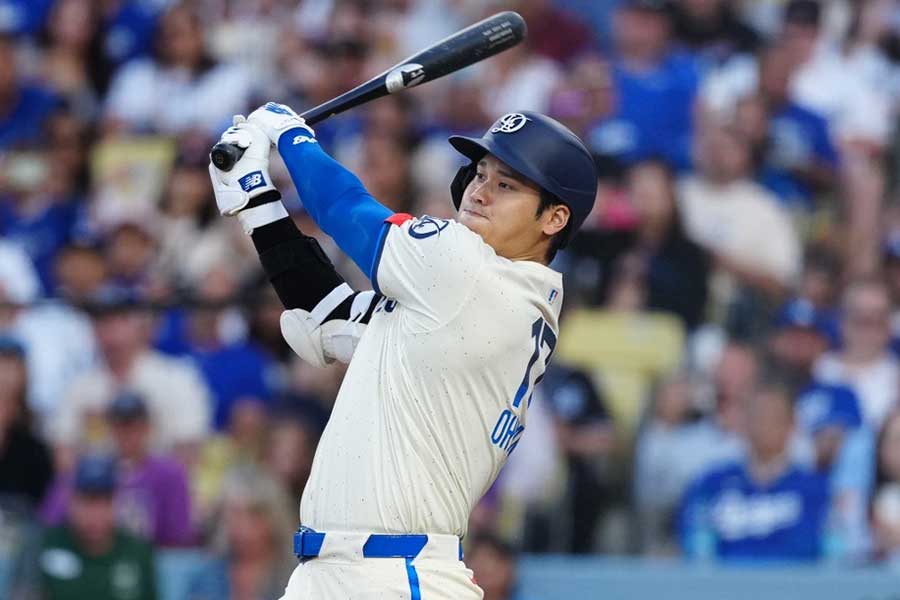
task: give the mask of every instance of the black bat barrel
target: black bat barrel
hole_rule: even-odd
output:
[[[308,124],[312,125],[341,112],[386,95],[399,92],[439,78],[497,54],[516,45],[524,39],[526,32],[526,22],[517,12],[508,11],[496,14],[455,33],[405,60],[371,80],[339,96],[301,114]],[[221,171],[230,171],[243,154],[243,149],[228,144],[218,143],[211,151],[211,161]]]

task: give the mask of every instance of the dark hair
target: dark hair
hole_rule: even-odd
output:
[[[887,431],[892,421],[896,420],[900,415],[900,410],[895,409],[886,416],[878,433],[874,454],[875,470],[875,479],[873,483],[872,494],[872,499],[880,487],[892,481],[890,477],[883,466],[881,458],[881,449],[887,436]]]
[[[548,264],[554,259],[557,252],[567,244],[571,237],[573,226],[573,220],[570,213],[570,218],[563,229],[552,236],[545,258]],[[540,202],[535,216],[538,218],[548,209],[561,204],[565,204],[559,198],[543,189],[540,189]]]

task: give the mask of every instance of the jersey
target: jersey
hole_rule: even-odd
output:
[[[556,343],[562,294],[562,275],[541,264],[527,261],[511,261],[500,256],[475,233],[455,221],[395,214],[385,232],[371,272],[374,289],[385,296],[377,307],[349,365],[329,421],[319,443],[301,503],[301,523],[319,531],[349,531],[464,535],[472,508],[495,479],[524,432],[532,391],[541,377]]]

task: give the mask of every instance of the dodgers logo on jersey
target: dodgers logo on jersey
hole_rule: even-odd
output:
[[[247,174],[239,179],[239,183],[241,187],[245,192],[249,192],[253,190],[266,185],[264,177],[261,171],[256,171]]]
[[[490,130],[491,133],[513,133],[521,129],[530,119],[521,113],[509,113],[502,116],[494,125]]]
[[[410,227],[409,232],[410,236],[417,239],[424,239],[440,233],[449,225],[449,221],[432,217],[426,215],[422,217]]]

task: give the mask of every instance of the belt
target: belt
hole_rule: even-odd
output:
[[[428,534],[370,534],[362,549],[363,558],[401,558],[412,559],[416,558],[428,542]],[[299,559],[318,557],[327,533],[318,532],[302,525],[294,535],[294,553]],[[459,561],[463,558],[462,544],[459,544]]]

